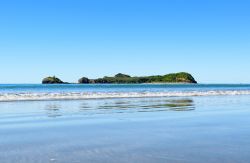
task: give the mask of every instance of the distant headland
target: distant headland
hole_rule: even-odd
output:
[[[136,77],[132,77],[129,75],[124,74],[120,73],[117,74],[113,77],[108,77],[106,76],[102,78],[94,79],[90,79],[86,77],[83,77],[78,80],[78,83],[81,84],[133,84],[152,83],[197,83],[197,82],[193,77],[191,74],[184,72],[181,72],[177,73],[173,73],[165,75],[146,76],[140,77],[134,76]],[[42,80],[42,84],[69,84],[71,83],[65,82],[54,76],[52,77],[47,77]]]

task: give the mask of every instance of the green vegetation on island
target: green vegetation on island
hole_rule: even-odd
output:
[[[178,73],[173,73],[165,75],[148,76],[138,77],[132,77],[128,75],[120,73],[117,74],[113,77],[108,77],[106,76],[102,78],[94,79],[90,79],[86,77],[83,77],[78,80],[78,83],[81,84],[132,84],[151,83],[197,83],[196,81],[191,74],[185,72],[182,72]],[[54,76],[52,77],[48,77],[43,79],[42,83],[45,84],[67,84],[67,83]]]
[[[79,83],[82,84],[94,83],[101,84],[131,84],[150,83],[197,83],[196,81],[191,74],[185,72],[182,72],[178,73],[173,73],[161,76],[162,75],[152,76],[136,77],[132,77],[128,75],[120,73],[119,73],[113,77],[108,77],[106,76],[102,78],[94,79],[89,79],[85,77],[79,79]]]
[[[42,80],[42,84],[64,84],[64,82],[58,78],[54,76],[52,77],[47,77]]]
[[[83,84],[87,84],[91,82],[88,78],[84,77],[83,77],[79,79],[78,82],[79,83]]]

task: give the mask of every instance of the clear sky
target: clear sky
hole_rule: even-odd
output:
[[[244,0],[21,0],[1,0],[0,6],[0,83],[40,83],[43,77],[55,75],[65,81],[73,82],[84,76],[91,78],[101,77],[107,75],[113,75],[119,72],[135,75],[145,75],[164,74],[182,71],[190,72],[200,83],[250,83],[250,0]]]

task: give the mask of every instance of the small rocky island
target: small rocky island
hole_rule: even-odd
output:
[[[42,80],[42,84],[64,84],[64,82],[58,78],[54,76],[52,77],[47,77]]]
[[[108,77],[106,76],[102,78],[94,79],[90,79],[86,77],[83,77],[78,80],[78,83],[81,84],[132,84],[151,83],[197,83],[197,82],[193,77],[191,74],[185,72],[182,72],[178,73],[173,73],[165,75],[148,76],[138,77],[132,77],[129,75],[119,73],[113,77]],[[54,76],[55,77],[48,77],[44,79],[43,79],[42,83],[45,84],[67,84],[67,83],[62,81],[58,78]]]

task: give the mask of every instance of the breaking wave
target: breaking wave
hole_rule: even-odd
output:
[[[234,95],[250,95],[250,90],[227,90],[219,91],[221,90],[218,90],[214,91],[195,91],[163,92],[91,92],[85,93],[87,92],[82,92],[52,93],[1,93],[0,96],[0,102],[9,101],[27,101],[46,100],[69,100],[92,99],[113,98],[134,98],[155,97],[182,97],[203,96],[213,96]]]

